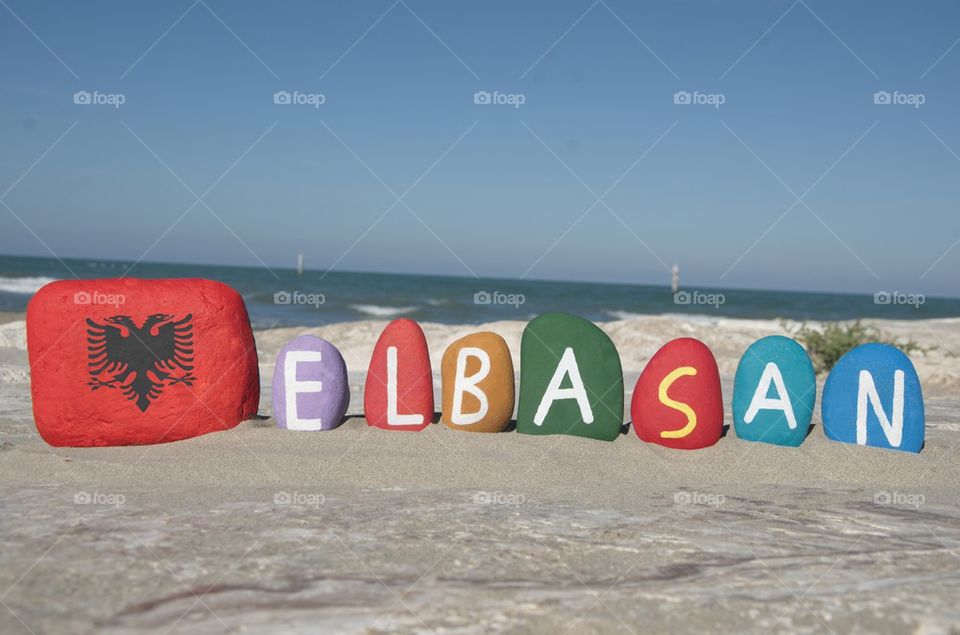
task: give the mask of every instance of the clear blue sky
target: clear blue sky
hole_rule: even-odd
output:
[[[960,296],[960,188],[960,45],[960,2],[693,1],[654,3],[580,0],[544,3],[384,1],[368,2],[42,2],[3,0],[0,11],[0,202],[0,253],[119,259],[292,266],[296,252],[304,251],[310,268],[661,283],[670,279],[663,265],[680,264],[685,282],[705,286],[857,291],[896,290]],[[275,90],[325,95],[322,106],[274,104]],[[522,106],[474,104],[477,90],[524,95]],[[122,106],[74,104],[76,91],[124,95]],[[723,105],[674,104],[675,91],[723,96]],[[922,96],[923,105],[873,103],[876,91]]]

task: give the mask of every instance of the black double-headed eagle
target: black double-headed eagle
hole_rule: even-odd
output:
[[[131,316],[119,315],[106,318],[104,325],[87,318],[88,365],[90,374],[89,386],[93,392],[101,388],[115,389],[119,388],[127,399],[134,401],[141,411],[145,412],[152,401],[159,397],[164,387],[181,383],[190,387],[196,378],[192,375],[194,356],[193,350],[192,313],[176,321],[174,315],[157,313],[147,317],[139,328]]]

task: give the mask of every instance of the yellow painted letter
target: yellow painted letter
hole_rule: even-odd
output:
[[[687,422],[685,426],[678,430],[660,432],[662,438],[669,438],[674,439],[686,437],[693,431],[697,424],[697,419],[695,411],[687,404],[673,400],[667,395],[667,391],[672,384],[679,378],[683,376],[693,376],[697,374],[697,369],[693,367],[679,367],[664,377],[659,386],[658,397],[661,403],[682,413],[687,417]]]

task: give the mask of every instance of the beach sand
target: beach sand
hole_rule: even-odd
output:
[[[436,424],[417,434],[370,429],[361,418],[363,374],[384,321],[344,323],[313,329],[278,329],[256,332],[262,375],[261,415],[269,415],[272,366],[278,349],[297,333],[312,332],[338,345],[351,372],[351,416],[342,427],[327,433],[285,433],[264,417],[228,431],[168,445],[117,448],[50,448],[33,429],[22,316],[9,316],[0,333],[0,633],[422,632],[465,633],[752,632],[960,633],[960,320],[875,322],[884,332],[937,348],[914,358],[927,400],[927,443],[920,456],[826,441],[817,414],[810,438],[797,450],[741,441],[731,431],[714,447],[688,453],[644,444],[631,431],[610,443],[573,437],[464,433]],[[621,353],[628,394],[646,361],[673,337],[696,336],[711,346],[719,361],[728,420],[733,373],[743,349],[760,336],[785,332],[778,321],[659,316],[602,323]],[[478,327],[424,324],[435,368],[446,345],[471,331],[492,329],[505,337],[517,363],[522,322],[499,322]]]

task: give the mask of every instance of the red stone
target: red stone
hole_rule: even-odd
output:
[[[151,280],[125,278],[115,279],[58,281],[44,286],[29,302],[27,313],[27,334],[35,424],[43,440],[54,446],[103,446],[149,444],[174,441],[231,428],[256,414],[259,402],[259,368],[252,331],[243,298],[223,283],[199,279],[173,279]]]
[[[720,378],[715,358],[709,348],[697,339],[681,338],[667,343],[655,354],[639,377],[632,396],[631,411],[633,429],[642,440],[677,449],[697,449],[715,444],[721,437],[724,416]]]
[[[364,412],[368,425],[386,429],[419,431],[431,423],[434,417],[433,376],[426,339],[421,328],[414,320],[398,319],[387,325],[376,343],[366,378],[364,397]],[[393,418],[388,422],[388,355],[391,348],[395,348],[396,360],[396,406]],[[404,421],[404,419],[417,419],[417,421]]]

